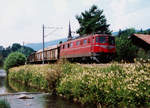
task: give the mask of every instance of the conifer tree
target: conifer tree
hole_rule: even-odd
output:
[[[107,34],[111,34],[111,30],[110,32],[109,27],[110,25],[106,23],[107,21],[104,15],[103,14],[103,10],[97,9],[99,8],[95,5],[94,5],[87,11],[86,9],[85,12],[82,12],[81,15],[77,15],[76,18],[78,21],[80,25],[80,27],[77,31],[77,33],[81,34],[79,35],[90,34],[96,33],[105,34],[103,33]]]

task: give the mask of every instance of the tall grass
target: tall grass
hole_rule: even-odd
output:
[[[58,93],[59,94],[63,95],[69,99],[77,100],[82,103],[91,103],[100,104],[108,106],[111,105],[116,106],[120,106],[124,105],[128,106],[139,105],[149,105],[150,97],[150,64],[145,64],[138,63],[134,64],[127,64],[124,66],[120,66],[119,64],[115,64],[105,68],[95,67],[90,67],[92,68],[86,67],[81,67],[80,65],[72,64],[64,64],[62,67],[62,73],[60,81],[58,84],[57,89],[56,89]]]
[[[5,100],[0,100],[0,108],[11,108],[9,103]]]
[[[76,64],[72,64],[67,62],[65,63],[60,64],[42,65],[27,65],[15,68],[10,69],[9,78],[11,80],[15,80],[30,86],[34,87],[34,86],[40,89],[43,89],[50,92],[57,92],[57,94],[65,97],[69,99],[83,103],[83,104],[88,103],[96,104],[106,106],[112,105],[115,106],[132,106],[145,105],[149,105],[150,97],[150,63],[142,63],[138,62],[134,64],[127,64],[121,65],[116,63],[103,68],[98,66],[91,67],[87,67]]]
[[[38,89],[43,90],[47,92],[51,92],[55,91],[56,82],[60,74],[60,72],[58,66],[54,64],[55,65],[26,65],[18,67],[12,68],[8,71],[10,72],[8,76],[9,81],[10,80],[14,80],[18,82],[25,84],[23,85],[34,87]]]

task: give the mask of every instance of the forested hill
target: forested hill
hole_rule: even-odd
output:
[[[33,51],[34,52],[35,51],[31,48],[26,46],[23,46],[17,43],[14,43],[13,45],[6,48],[5,48],[2,46],[0,46],[0,66],[2,64],[4,60],[10,53],[15,52],[17,51],[22,53],[26,56],[30,55]]]
[[[61,42],[67,41],[67,38],[64,38],[60,39],[52,41],[45,42],[45,47],[51,46],[54,45],[59,44],[59,42],[63,41]],[[28,47],[29,47],[35,50],[36,51],[40,50],[41,48],[42,50],[42,43],[32,43],[24,45]]]

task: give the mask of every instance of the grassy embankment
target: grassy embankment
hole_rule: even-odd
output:
[[[116,64],[109,66],[104,68],[95,66],[93,67],[85,67],[75,64],[65,63],[67,64],[63,64],[41,65],[27,65],[14,68],[10,69],[9,78],[11,80],[15,80],[26,84],[27,85],[34,86],[40,89],[44,89],[47,91],[56,91],[56,93],[62,96],[75,101],[83,103],[92,103],[106,106],[109,105],[127,106],[136,105],[149,105],[150,97],[150,65],[149,63],[145,64],[139,63],[134,64],[130,64],[123,66]]]

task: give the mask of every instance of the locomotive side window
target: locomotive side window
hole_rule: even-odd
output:
[[[73,47],[73,43],[70,43],[70,47]]]
[[[84,40],[83,43],[86,44],[87,42],[87,40]]]
[[[80,45],[80,41],[77,41],[76,44],[77,46]]]

